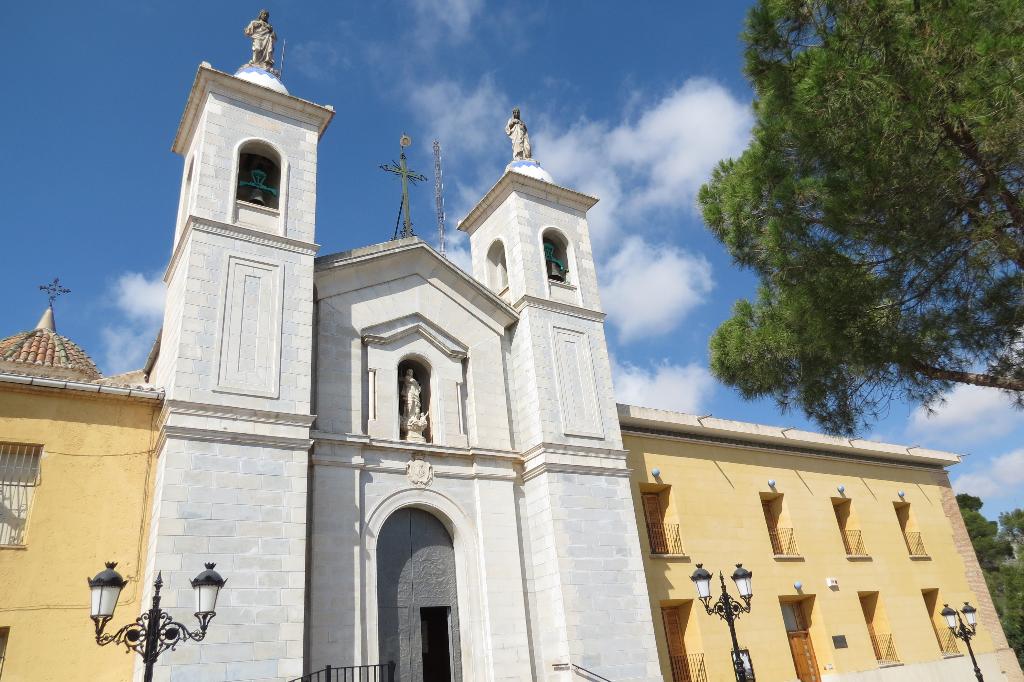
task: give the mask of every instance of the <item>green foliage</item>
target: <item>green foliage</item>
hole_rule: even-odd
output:
[[[1019,558],[1024,550],[1024,509],[1019,508],[1012,511],[1001,513],[999,517],[999,522],[1003,536],[1015,547]]]
[[[1010,647],[1014,650],[1020,662],[1024,666],[1024,563],[1020,560],[1024,537],[1024,508],[1001,513],[998,524],[988,520],[979,513],[984,503],[980,498],[967,494],[957,494],[956,499],[962,515]]]
[[[966,510],[977,512],[983,507],[983,501],[978,497],[966,493],[962,493],[955,496],[956,501],[962,513]]]
[[[761,278],[757,300],[741,300],[710,340],[713,373],[748,398],[771,397],[784,409],[799,408],[829,432],[852,434],[882,414],[893,398],[929,405],[956,382],[1003,388],[1024,405],[1024,295],[1024,3],[1015,0],[760,0],[749,14],[746,32],[746,71],[756,91],[754,140],[740,158],[722,162],[698,195],[706,223],[738,263]]]
[[[983,503],[979,498],[965,494],[957,495],[957,501],[969,535],[980,565],[986,573],[997,571],[1001,563],[1008,559],[1013,557],[1013,547],[1007,539],[999,534],[999,526],[997,522],[986,519],[980,512]]]
[[[1014,650],[1020,663],[1024,666],[1024,565],[1020,561],[1006,562],[992,573],[986,573],[986,579],[1010,647]]]

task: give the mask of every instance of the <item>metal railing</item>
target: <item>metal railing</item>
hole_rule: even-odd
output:
[[[956,638],[948,629],[944,628],[940,629],[939,627],[933,625],[941,653],[946,657],[962,655],[956,642]]]
[[[927,552],[920,532],[905,531],[904,535],[906,543],[910,556],[927,556]]]
[[[861,530],[843,530],[842,535],[845,549],[848,556],[867,556],[867,552],[863,540]]]
[[[771,542],[774,555],[789,556],[799,556],[800,554],[795,538],[794,530],[791,528],[770,528],[768,532]]]
[[[705,670],[703,653],[696,653],[685,655],[670,655],[670,662],[672,674],[672,682],[707,682],[707,678]]]
[[[568,670],[589,680],[601,682],[612,682],[612,681],[604,677],[573,663],[557,663],[552,665],[554,670]]]
[[[0,545],[19,546],[24,545],[24,532],[33,493],[40,480],[40,458],[42,447],[35,445],[8,443],[0,443],[0,507],[7,512],[0,516]]]
[[[654,524],[648,523],[648,534],[652,554],[675,554],[680,555],[684,553],[681,542],[681,538],[678,524]]]
[[[889,633],[881,633],[875,632],[869,629],[872,645],[879,665],[887,665],[899,663],[900,660],[894,644],[892,635]]]
[[[321,670],[312,672],[289,682],[395,682],[395,662],[384,664],[339,667],[327,666]]]

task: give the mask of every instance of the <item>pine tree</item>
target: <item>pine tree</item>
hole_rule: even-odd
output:
[[[756,300],[741,300],[710,340],[713,373],[748,398],[771,397],[782,407],[800,409],[829,432],[849,434],[865,429],[896,398],[930,406],[956,383],[1003,389],[1019,406],[1024,403],[1024,4],[1017,0],[762,0],[749,13],[746,31],[746,72],[754,86],[756,122],[750,147],[737,159],[722,162],[698,195],[705,221],[740,266],[753,270],[761,280]]]

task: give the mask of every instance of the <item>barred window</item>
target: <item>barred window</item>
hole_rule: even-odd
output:
[[[0,442],[0,545],[16,546],[24,544],[25,529],[31,501],[34,490],[39,483],[41,446]]]

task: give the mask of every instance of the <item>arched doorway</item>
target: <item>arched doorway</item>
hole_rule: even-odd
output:
[[[452,538],[443,524],[432,514],[417,508],[403,508],[393,513],[384,524],[378,536],[377,552],[378,631],[381,662],[395,661],[397,679],[401,682],[461,682],[461,665],[455,560]]]

